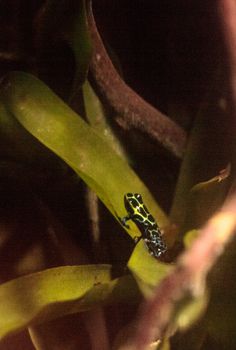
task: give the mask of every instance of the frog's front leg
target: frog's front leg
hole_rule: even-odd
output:
[[[128,215],[122,218],[119,218],[119,219],[123,226],[129,229],[130,227],[127,223],[128,220],[132,220],[132,219],[131,215]],[[133,238],[135,243],[136,245],[140,240],[143,237],[141,236],[136,236]]]
[[[127,224],[127,221],[131,219],[130,215],[128,215],[122,218],[120,218],[120,221],[124,227],[129,228],[131,227]]]
[[[136,246],[137,244],[143,237],[141,236],[136,236],[133,238],[134,240]]]

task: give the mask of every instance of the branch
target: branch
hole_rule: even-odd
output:
[[[118,115],[117,122],[125,129],[135,129],[139,130],[153,139],[170,151],[176,156],[180,158],[183,156],[184,149],[186,141],[186,135],[184,130],[168,117],[149,104],[130,88],[122,79],[113,65],[107,53],[97,29],[92,11],[91,0],[88,0],[88,23],[93,45],[93,54],[92,56],[90,70],[101,93],[108,103]]]
[[[141,308],[136,332],[133,338],[122,350],[141,350],[148,349],[148,346],[157,339],[162,339],[168,327],[176,308],[181,300],[188,296],[196,297],[202,295],[204,291],[206,276],[219,257],[223,252],[233,235],[236,227],[236,194],[234,194],[218,213],[211,218],[203,229],[200,235],[189,249],[180,256],[178,260],[175,268],[162,282],[156,290],[153,298],[145,302]]]
[[[144,303],[140,311],[137,328],[136,332],[131,340],[122,350],[142,350],[147,349],[150,344],[157,339],[162,339],[168,327],[173,314],[180,301],[187,296],[197,297],[203,295],[207,275],[219,257],[225,250],[227,245],[233,237],[236,226],[236,193],[234,192],[219,211],[209,220],[191,247],[180,256],[174,269],[162,282],[157,288],[153,297]],[[221,16],[226,43],[227,45],[231,77],[231,89],[233,101],[234,113],[236,110],[236,4],[235,0],[219,0],[219,12]]]

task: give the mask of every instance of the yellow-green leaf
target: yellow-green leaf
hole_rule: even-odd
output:
[[[199,183],[192,188],[189,194],[187,204],[186,215],[182,229],[184,233],[185,231],[201,227],[213,214],[218,208],[222,205],[229,187],[230,165],[224,169],[218,175],[207,181]]]
[[[125,151],[121,143],[111,127],[108,120],[106,111],[104,107],[93,89],[91,85],[88,81],[85,81],[82,88],[83,92],[84,102],[86,113],[86,115],[90,125],[98,132],[100,136],[107,140],[112,148],[123,158],[127,158]]]
[[[129,260],[128,265],[129,268],[132,272],[141,290],[146,297],[152,294],[153,290],[158,284],[171,270],[173,266],[159,261],[155,257],[151,256],[143,240],[141,240],[136,246]]]
[[[234,148],[234,143],[231,135],[229,131],[233,124],[232,114],[229,112],[229,108],[222,107],[222,101],[227,103],[226,90],[219,84],[213,84],[210,88],[208,98],[203,105],[201,109],[194,119],[194,121],[189,138],[183,161],[181,167],[171,210],[171,221],[181,228],[184,222],[188,205],[188,200],[189,192],[194,185],[211,177],[225,166],[231,161]],[[180,230],[180,234],[183,235],[184,231]],[[217,73],[215,77],[219,78]]]
[[[118,279],[112,280],[111,275],[111,265],[83,265],[81,266],[66,266],[54,268],[31,274],[5,283],[0,286],[0,339],[9,334],[34,324],[40,323],[46,321],[68,314],[86,310],[106,302],[122,301],[131,302],[137,301],[139,296],[136,286],[131,276],[125,276]]]
[[[177,328],[183,329],[187,329],[188,328],[202,316],[205,311],[208,304],[209,297],[207,292],[205,289],[204,293],[198,296],[185,297],[178,306],[175,311],[174,321],[173,322]]]
[[[167,218],[143,183],[125,161],[114,152],[108,143],[103,139],[81,118],[74,112],[42,82],[31,75],[19,72],[13,72],[4,79],[2,84],[1,95],[2,101],[8,110],[26,130],[65,161],[70,166],[76,171],[79,175],[96,193],[115,217],[122,217],[127,214],[124,207],[123,198],[124,194],[128,192],[136,192],[141,193],[145,202],[154,216],[156,217],[161,227],[167,226],[168,222]],[[137,227],[131,223],[129,233],[133,237],[138,236]]]
[[[185,234],[184,239],[184,244],[186,248],[190,247],[191,246],[193,241],[197,238],[199,234],[199,230],[193,230],[189,231]]]

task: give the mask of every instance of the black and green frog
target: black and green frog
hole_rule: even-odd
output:
[[[130,228],[127,224],[127,220],[132,220],[137,226],[141,232],[141,236],[136,239],[136,243],[141,239],[143,239],[147,247],[150,254],[156,258],[160,258],[166,252],[167,248],[166,244],[161,233],[160,229],[155,220],[148,210],[146,206],[144,205],[143,200],[141,195],[137,193],[127,193],[124,197],[124,204],[127,211],[128,215],[121,219],[121,221],[124,226]]]

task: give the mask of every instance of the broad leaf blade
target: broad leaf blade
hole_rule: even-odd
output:
[[[137,302],[140,296],[135,283],[131,276],[126,276],[113,280],[111,278],[111,265],[83,265],[81,266],[67,266],[50,269],[24,276],[3,284],[0,287],[0,339],[9,334],[34,324],[38,324],[68,314],[84,311],[102,304],[112,302]]]
[[[187,206],[186,215],[182,229],[182,233],[190,230],[199,228],[205,224],[205,223],[223,203],[225,199],[230,183],[230,166],[226,167],[228,168],[222,170],[218,175],[207,181],[199,183],[193,187],[190,191],[187,202]]]
[[[108,120],[107,115],[106,109],[104,107],[93,89],[91,85],[88,81],[85,81],[82,88],[85,108],[86,112],[86,116],[90,125],[97,131],[99,135],[108,141],[111,146],[117,153],[119,155],[123,158],[128,158],[122,145],[117,136],[113,130]]]
[[[167,226],[168,223],[167,218],[161,209],[156,204],[148,190],[127,163],[116,154],[107,142],[98,136],[96,132],[75,113],[46,86],[39,80],[28,74],[17,72],[13,72],[3,81],[2,96],[2,100],[9,111],[13,114],[20,124],[46,146],[52,150],[76,171],[79,175],[97,194],[114,216],[123,217],[126,213],[123,202],[123,197],[126,192],[136,192],[141,193],[151,212],[157,219],[160,226]],[[138,235],[136,226],[131,223],[129,233],[133,237]]]
[[[23,328],[29,324],[34,320],[45,320],[68,313],[77,311],[82,307],[76,306],[76,302],[97,285],[103,283],[107,283],[111,281],[110,272],[112,268],[108,265],[86,265],[82,266],[67,266],[49,269],[44,271],[24,276],[3,284],[0,287],[0,339],[10,332]]]
[[[129,260],[128,265],[129,268],[132,272],[138,284],[144,295],[149,296],[152,294],[153,290],[168,273],[172,270],[173,266],[159,261],[150,255],[145,244],[142,239],[136,246]]]

